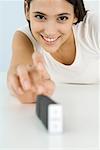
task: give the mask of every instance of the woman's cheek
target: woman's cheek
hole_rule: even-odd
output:
[[[43,30],[43,24],[39,22],[32,22],[31,24],[31,28],[33,32],[38,32],[42,30]]]

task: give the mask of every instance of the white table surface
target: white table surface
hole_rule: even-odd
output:
[[[64,132],[63,134],[53,135],[49,134],[43,125],[37,117],[35,111],[35,104],[22,104],[14,97],[9,94],[6,83],[6,73],[1,73],[0,76],[0,148],[10,149],[13,148],[20,149],[24,148],[25,149],[42,150],[40,149],[47,150],[99,150],[99,103],[100,97],[99,93],[100,93],[99,85],[72,85],[62,84],[57,85],[53,98],[56,101],[62,103],[64,112]]]

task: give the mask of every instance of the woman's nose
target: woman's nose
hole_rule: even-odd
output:
[[[52,21],[48,21],[46,24],[44,29],[46,34],[47,35],[52,37],[52,36],[56,35],[57,31],[56,23]]]

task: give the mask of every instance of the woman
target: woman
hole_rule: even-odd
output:
[[[9,87],[15,96],[24,103],[28,103],[35,102],[35,99],[38,94],[51,95],[54,90],[55,83],[59,82],[60,83],[88,84],[97,83],[100,81],[99,77],[99,73],[100,51],[100,43],[99,24],[99,20],[97,16],[90,11],[86,11],[84,5],[83,0],[25,0],[24,3],[25,11],[25,15],[28,22],[28,25],[22,28],[18,29],[13,37],[12,46],[13,51],[11,63],[8,73],[8,83]]]

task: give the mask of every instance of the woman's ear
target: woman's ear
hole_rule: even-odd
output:
[[[25,15],[27,20],[30,20],[29,14],[30,12],[29,5],[27,1],[24,2],[25,11]]]
[[[74,17],[73,24],[77,23],[78,19],[77,17]]]

